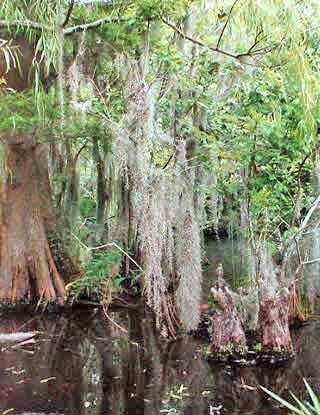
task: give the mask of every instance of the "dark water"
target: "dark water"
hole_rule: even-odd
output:
[[[320,393],[320,321],[314,321],[294,335],[298,356],[285,367],[275,368],[238,368],[222,367],[208,363],[203,354],[204,343],[188,338],[169,344],[159,342],[150,317],[144,310],[112,312],[108,315],[113,322],[107,320],[99,311],[91,312],[76,311],[71,317],[33,317],[17,315],[0,316],[0,332],[37,330],[42,331],[35,343],[15,349],[1,345],[0,362],[0,414],[44,413],[77,415],[82,414],[136,415],[177,414],[192,415],[239,414],[272,415],[284,413],[256,387],[261,384],[285,396],[289,388],[300,397],[305,397],[303,378],[307,379],[316,391]]]
[[[267,398],[257,385],[263,385],[286,398],[290,389],[300,398],[306,398],[303,378],[307,379],[316,392],[320,393],[320,321],[314,321],[293,334],[297,356],[284,367],[268,367],[236,368],[224,367],[208,362],[204,354],[207,344],[189,337],[169,344],[159,341],[151,316],[144,310],[109,312],[109,320],[99,311],[78,311],[68,316],[53,317],[18,315],[0,316],[0,333],[37,330],[41,332],[34,343],[25,345],[16,349],[0,344],[0,415],[15,414],[31,414],[110,415],[156,415],[160,414],[181,415],[250,415],[274,415],[287,413]],[[238,245],[231,241],[209,242],[207,252],[210,264],[205,273],[205,296],[215,277],[215,270],[219,262],[223,262],[226,279],[237,286],[237,279],[246,275],[245,260]]]

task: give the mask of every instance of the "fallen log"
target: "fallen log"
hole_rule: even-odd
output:
[[[40,333],[36,331],[37,332],[24,332],[8,333],[0,334],[0,343],[16,343],[28,340],[36,336],[36,335]]]

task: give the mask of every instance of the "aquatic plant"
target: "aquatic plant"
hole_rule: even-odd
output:
[[[312,402],[307,402],[303,401],[303,402],[299,399],[291,392],[290,393],[294,401],[294,404],[289,402],[282,398],[278,395],[264,387],[260,386],[262,390],[290,411],[291,414],[304,415],[320,415],[320,399],[315,393],[312,389],[308,382],[304,378],[304,382],[310,398]]]

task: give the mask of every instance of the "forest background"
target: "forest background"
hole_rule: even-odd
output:
[[[199,323],[205,238],[233,238],[241,241],[243,258],[248,270],[235,287],[248,301],[246,323],[252,328],[271,325],[262,319],[260,310],[272,307],[280,310],[285,302],[289,314],[305,318],[314,308],[319,288],[319,264],[318,199],[320,179],[318,130],[319,122],[319,1],[241,0],[230,1],[210,0],[144,0],[126,1],[4,0],[0,6],[1,150],[1,224],[0,298],[5,305],[26,302],[49,303],[88,298],[109,304],[124,293],[143,297],[153,310],[162,335],[175,337],[179,330],[193,331]],[[212,292],[221,309],[221,292]],[[289,347],[286,339],[280,339],[280,346]]]

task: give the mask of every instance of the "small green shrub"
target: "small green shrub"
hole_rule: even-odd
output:
[[[95,298],[101,301],[109,303],[111,301],[112,293],[117,292],[121,289],[121,285],[119,282],[122,276],[114,275],[114,273],[122,259],[121,253],[117,250],[109,250],[107,251],[103,251],[93,252],[91,259],[86,263],[84,275],[79,278],[67,286],[70,295],[73,301],[82,296],[91,298]]]

